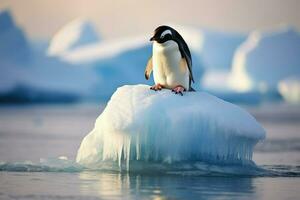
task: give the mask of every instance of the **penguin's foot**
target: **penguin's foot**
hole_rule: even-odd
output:
[[[160,84],[156,84],[152,86],[151,85],[150,89],[155,91],[160,90],[164,88],[164,86]]]
[[[187,90],[182,86],[180,85],[177,86],[172,89],[172,93],[173,92],[176,94],[181,94],[179,95],[183,96],[183,92]]]

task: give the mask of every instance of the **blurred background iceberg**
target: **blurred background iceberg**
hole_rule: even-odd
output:
[[[106,29],[109,23],[104,23],[104,30],[95,21],[95,16],[78,16],[68,22],[60,23],[60,28],[53,29],[53,24],[49,23],[51,33],[44,33],[47,28],[42,24],[42,30],[34,29],[27,24],[25,30],[15,21],[13,12],[3,5],[0,14],[0,103],[56,103],[101,101],[106,102],[117,88],[125,84],[152,84],[154,80],[146,81],[143,74],[147,62],[151,55],[152,47],[149,39],[156,24],[151,30],[135,26],[124,28],[122,24],[118,24],[125,34],[112,32],[108,33]],[[194,88],[211,92],[219,97],[232,102],[256,104],[266,100],[270,101],[286,99],[293,95],[293,103],[300,102],[294,96],[299,93],[299,87],[293,87],[293,90],[287,89],[287,83],[282,83],[291,76],[296,77],[300,76],[300,35],[296,27],[274,24],[273,28],[258,30],[240,25],[240,31],[223,28],[213,28],[209,26],[191,25],[180,23],[166,22],[181,33],[187,42],[192,52],[195,82]],[[12,1],[12,9],[18,16],[22,14],[17,7],[22,5]],[[111,20],[112,30],[116,30],[116,22]],[[56,22],[59,17],[55,15],[51,21]],[[228,21],[224,20],[223,25],[231,26]],[[213,7],[210,3],[206,7]],[[158,20],[156,15],[153,20]],[[145,26],[150,22],[145,21]],[[40,35],[46,36],[41,39]]]

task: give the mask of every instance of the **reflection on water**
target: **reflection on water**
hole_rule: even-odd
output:
[[[101,172],[85,171],[81,173],[29,172],[0,172],[0,199],[11,200],[11,199],[34,200],[47,199],[51,200],[64,199],[94,199],[142,199],[186,199],[190,200],[197,199],[268,199],[276,200],[289,199],[299,199],[299,191],[300,179],[283,177],[279,178],[263,177],[221,177],[203,176],[197,177],[191,176],[169,175],[142,175]]]
[[[96,173],[84,172],[79,174],[79,178],[81,179],[81,188],[80,186],[81,191],[84,195],[88,195],[93,190],[96,194],[97,192],[100,197],[114,197],[129,196],[130,194],[130,180],[128,175],[116,174],[100,173]]]
[[[222,200],[225,197],[232,199],[239,199],[243,197],[246,197],[250,199],[256,199],[257,195],[255,192],[255,188],[252,182],[252,178],[215,177],[196,177],[174,176],[147,176],[111,173],[87,172],[83,172],[78,175],[81,180],[81,187],[80,185],[81,193],[85,196],[91,194],[91,190],[101,198],[108,199],[154,199],[197,199],[201,198],[210,199],[217,199],[222,196]]]

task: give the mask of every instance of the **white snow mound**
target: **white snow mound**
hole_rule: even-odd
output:
[[[252,158],[253,148],[258,141],[265,138],[265,131],[250,114],[237,106],[222,100],[205,92],[189,92],[184,94],[184,96],[176,95],[169,90],[164,90],[157,92],[150,90],[148,85],[134,85],[121,87],[114,93],[103,112],[97,119],[94,129],[84,138],[78,151],[76,161],[81,164],[86,165],[90,165],[100,163],[104,161],[113,161],[121,166],[124,161],[128,169],[130,161],[141,161],[167,163],[182,162],[205,161],[215,163],[226,163],[228,164],[250,162]]]

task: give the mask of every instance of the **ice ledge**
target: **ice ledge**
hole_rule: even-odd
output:
[[[120,87],[113,95],[108,103],[106,108],[96,121],[95,128],[84,138],[78,151],[77,162],[86,165],[93,164],[105,161],[112,161],[121,165],[124,160],[128,168],[130,160],[137,160],[151,162],[165,162],[169,163],[185,161],[189,162],[194,161],[205,161],[215,163],[241,163],[251,161],[254,146],[260,140],[265,139],[265,131],[249,113],[237,106],[222,100],[205,92],[189,92],[181,96],[173,94],[170,90],[164,90],[157,92],[151,91],[147,85],[134,85]]]

